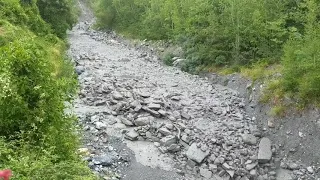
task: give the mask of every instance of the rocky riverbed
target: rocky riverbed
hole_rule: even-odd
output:
[[[74,61],[80,85],[79,97],[75,102],[74,110],[83,128],[84,137],[84,145],[79,151],[89,163],[90,168],[104,179],[150,180],[199,179],[228,180],[263,180],[276,179],[280,180],[299,179],[316,179],[314,167],[302,167],[297,164],[276,157],[279,147],[271,142],[257,127],[256,118],[247,115],[245,109],[247,105],[238,92],[221,85],[211,83],[207,78],[203,78],[183,72],[177,68],[164,66],[160,61],[158,57],[148,52],[130,46],[117,38],[114,33],[108,33],[92,30],[93,17],[90,11],[81,1],[80,6],[83,12],[79,22],[69,34],[70,48],[70,55]]]

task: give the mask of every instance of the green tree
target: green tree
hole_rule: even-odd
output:
[[[77,14],[75,6],[75,1],[73,0],[38,0],[37,3],[38,8],[40,12],[41,17],[48,23],[52,26],[51,27],[56,35],[61,38],[65,38],[66,36],[66,30],[70,29],[76,21],[77,19]]]

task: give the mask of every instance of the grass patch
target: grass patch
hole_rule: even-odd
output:
[[[270,111],[270,115],[276,117],[281,117],[285,116],[285,113],[287,109],[288,108],[283,105],[277,105],[273,107],[272,107]]]
[[[170,53],[169,53],[165,55],[163,59],[163,61],[166,65],[171,66],[172,66],[174,61],[173,62],[174,55]]]

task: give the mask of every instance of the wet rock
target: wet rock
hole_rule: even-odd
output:
[[[125,138],[131,141],[134,141],[138,139],[139,135],[136,131],[132,129],[133,130],[129,130],[125,135]]]
[[[116,158],[114,155],[110,154],[105,154],[107,155],[97,156],[92,159],[92,161],[95,165],[110,166],[115,162]]]
[[[186,151],[186,156],[190,159],[196,161],[197,163],[201,163],[209,154],[209,151],[204,152],[199,148],[198,148],[196,143],[193,143],[189,148],[187,152]]]
[[[203,178],[204,177],[208,179],[212,177],[212,172],[210,170],[203,168],[199,168],[200,172],[200,174]]]
[[[250,134],[243,134],[242,137],[244,143],[250,145],[255,145],[257,143],[257,139],[254,135]]]
[[[85,73],[85,68],[82,66],[77,66],[75,69],[76,73],[79,75],[81,75],[84,71]]]
[[[271,141],[267,138],[262,138],[259,144],[258,158],[258,162],[261,163],[266,163],[270,161],[272,156],[271,145]]]

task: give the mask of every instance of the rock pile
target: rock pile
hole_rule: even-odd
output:
[[[75,70],[79,75],[80,88],[78,105],[79,116],[87,135],[87,142],[86,146],[91,148],[89,161],[92,168],[98,172],[102,172],[109,167],[116,169],[129,162],[128,155],[120,149],[115,149],[108,146],[108,135],[112,131],[116,131],[129,141],[150,141],[163,153],[167,154],[175,160],[176,171],[181,174],[191,175],[196,179],[239,180],[271,180],[277,178],[277,165],[281,161],[275,157],[278,148],[259,131],[255,123],[255,119],[246,115],[243,100],[237,92],[219,85],[212,85],[205,79],[182,72],[176,68],[164,67],[154,61],[146,61],[150,59],[157,59],[147,53],[134,51],[110,39],[110,35],[103,35],[99,32],[89,30],[86,34],[98,42],[109,42],[110,48],[114,54],[107,54],[101,50],[97,53],[92,52],[77,56],[78,65]],[[282,168],[292,169],[298,177],[314,173],[314,169],[310,167],[304,170],[293,164],[282,162]],[[95,112],[81,114],[82,109],[90,109]],[[72,52],[80,54],[81,48]],[[179,66],[178,59],[176,65]],[[99,46],[95,47],[99,50]]]
[[[112,77],[94,78],[84,77],[80,79],[82,86],[80,96],[84,104],[91,106],[102,107],[106,110],[97,114],[87,117],[86,122],[90,131],[100,132],[106,130],[108,126],[114,125],[121,126],[122,132],[125,138],[131,141],[151,141],[163,153],[171,153],[174,157],[177,163],[177,170],[181,173],[190,173],[207,178],[216,177],[227,179],[252,179],[275,178],[276,173],[272,173],[275,168],[272,158],[272,148],[270,140],[266,138],[261,138],[261,133],[255,128],[254,121],[245,115],[242,109],[243,105],[240,98],[233,92],[226,91],[222,94],[214,87],[210,86],[210,93],[206,97],[199,94],[193,94],[193,96],[186,96],[184,92],[176,93],[168,93],[160,94],[156,93],[156,87],[152,87],[152,83],[148,84],[149,88],[138,89],[134,79],[125,81],[121,83]],[[218,97],[223,97],[223,101]]]

